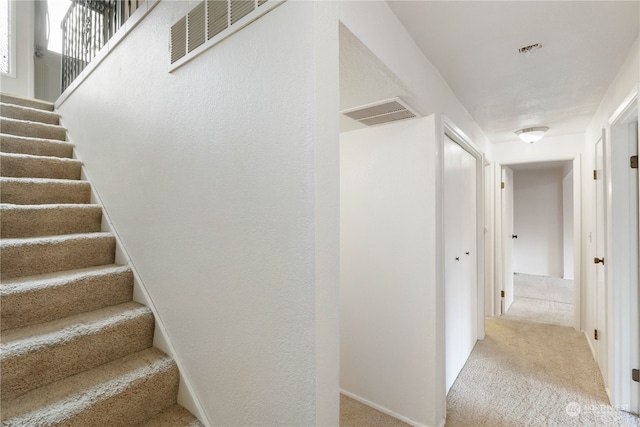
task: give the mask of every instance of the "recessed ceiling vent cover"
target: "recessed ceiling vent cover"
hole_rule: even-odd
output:
[[[341,111],[341,113],[367,126],[372,126],[418,117],[419,115],[416,111],[412,109],[398,97],[354,108]]]
[[[526,46],[519,48],[519,53],[524,54],[528,56],[533,53],[537,50],[541,48],[542,48],[542,44],[538,43],[532,45]]]

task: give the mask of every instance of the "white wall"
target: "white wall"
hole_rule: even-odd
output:
[[[409,94],[406,100],[424,115],[435,113],[446,115],[475,145],[479,150],[491,159],[491,143],[478,125],[464,108],[434,65],[427,59],[385,1],[349,1],[341,3],[340,20],[360,41],[378,57],[391,72],[401,80]]]
[[[55,52],[46,50],[42,52],[44,56],[40,58],[35,58],[34,63],[35,67],[34,72],[35,98],[45,100],[53,102],[61,95],[61,68],[62,56]]]
[[[33,55],[34,37],[34,4],[32,1],[12,0],[10,4],[15,14],[15,45],[16,49],[15,56],[15,64],[14,75],[0,74],[0,90],[3,92],[25,97],[34,97],[34,59]]]
[[[563,258],[564,247],[563,218],[563,172],[561,167],[552,169],[522,170],[514,170],[514,234],[518,235],[518,239],[513,239],[514,247],[514,253],[513,260],[514,272],[547,276],[562,277],[564,269]]]
[[[562,183],[562,193],[563,201],[562,206],[563,226],[563,277],[570,280],[574,280],[574,235],[573,230],[574,216],[573,201],[573,169],[567,172],[563,171],[564,177]]]
[[[173,73],[168,73],[168,27],[197,3],[162,1],[58,108],[69,135],[158,312],[197,395],[212,425],[298,426],[319,424],[337,425],[338,405],[337,362],[338,224],[338,117],[337,16],[311,2],[287,2]],[[328,28],[336,33],[315,45],[316,37]]]
[[[545,137],[533,144],[524,143],[516,137],[510,142],[494,144],[492,150],[492,160],[500,164],[509,164],[534,163],[552,161],[573,159],[582,152],[584,143],[584,134],[580,133],[550,137]]]
[[[347,394],[415,425],[439,425],[444,414],[437,415],[436,403],[440,392],[436,377],[438,370],[436,358],[437,345],[436,299],[436,135],[434,118],[430,117],[343,133],[340,140],[341,193],[340,197],[341,229],[340,245],[341,291],[341,388]]]

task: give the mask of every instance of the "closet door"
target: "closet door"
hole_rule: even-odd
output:
[[[443,182],[444,214],[445,274],[446,370],[446,391],[448,392],[471,352],[477,338],[477,228],[476,159],[459,145],[448,137],[444,139],[444,178]]]

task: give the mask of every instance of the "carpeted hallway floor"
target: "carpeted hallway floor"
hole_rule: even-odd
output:
[[[584,335],[569,327],[506,319],[488,318],[486,322],[486,339],[477,343],[470,357],[453,386],[447,398],[447,426],[640,426],[640,418],[614,408],[609,405],[600,373],[592,357]]]
[[[609,405],[600,373],[592,357],[584,335],[570,327],[502,318],[488,318],[486,322],[486,339],[477,343],[470,357],[453,386],[447,398],[447,426],[604,426],[640,426],[640,418],[614,408]],[[406,424],[350,399],[341,396],[341,427],[402,427]]]
[[[573,306],[574,296],[574,286],[573,281],[560,278],[522,274],[514,274],[514,301],[503,318],[518,320],[526,320],[535,322],[567,326],[573,326],[574,310]]]

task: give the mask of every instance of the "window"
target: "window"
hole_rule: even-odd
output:
[[[59,53],[62,53],[62,38],[63,38],[61,26],[64,17],[71,4],[71,0],[48,0],[48,4],[49,24],[50,30],[48,42],[48,50]]]

